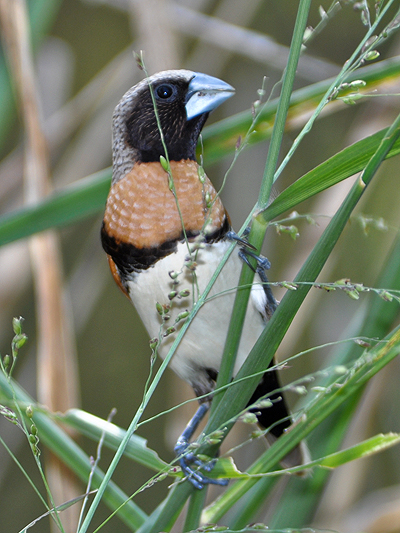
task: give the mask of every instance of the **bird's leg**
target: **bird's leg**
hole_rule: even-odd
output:
[[[274,313],[278,305],[278,304],[274,296],[270,285],[264,268],[258,264],[256,270],[256,272],[259,276],[263,285],[264,291],[266,295],[268,304],[268,308],[271,315]],[[268,263],[270,264],[268,260],[267,258]]]
[[[207,412],[210,406],[208,402],[201,403],[195,414],[189,422],[176,443],[174,450],[179,459],[179,462],[182,470],[194,487],[201,490],[206,484],[226,485],[229,481],[225,479],[212,479],[207,477],[198,470],[193,469],[191,465],[195,465],[208,471],[212,469],[215,463],[215,459],[209,463],[205,463],[196,457],[195,452],[187,451],[190,444],[190,440],[197,428],[199,424]]]
[[[247,241],[246,237],[249,233],[249,229],[248,227],[244,233],[245,238],[240,237],[234,231],[230,231],[225,235],[229,239],[238,242],[240,246],[239,257],[254,271],[259,275],[267,298],[268,308],[272,316],[277,307],[277,302],[273,294],[265,271],[270,269],[271,265],[270,261],[266,258],[255,253],[256,249],[252,244]],[[249,256],[255,259],[257,263],[257,267],[255,269],[249,260]]]
[[[247,240],[247,236],[248,236],[250,232],[250,228],[248,226],[243,233],[244,237],[240,237],[237,233],[232,230],[228,231],[225,236],[228,239],[236,242],[242,246],[245,247],[250,250],[256,251],[256,248]]]

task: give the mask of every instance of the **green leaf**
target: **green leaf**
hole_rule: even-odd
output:
[[[56,193],[46,199],[37,206],[30,206],[0,217],[0,246],[53,227],[61,227],[78,221],[103,210],[110,185],[111,175],[111,169],[109,168],[80,180],[64,190]],[[281,193],[267,208],[262,214],[262,218],[270,220],[288,210],[293,208],[299,203],[353,175],[362,170],[385,136],[389,129],[384,129],[346,148],[300,178]],[[386,157],[390,158],[400,153],[400,141],[398,139]]]
[[[331,454],[319,461],[312,461],[317,465],[328,468],[335,468],[351,461],[377,453],[378,453],[400,442],[400,434],[394,433],[389,433],[387,434],[379,434],[358,444],[348,448],[342,451]]]
[[[64,190],[51,195],[38,205],[26,207],[0,217],[0,246],[11,242],[54,227],[59,227],[76,222],[86,217],[97,213],[104,209],[107,196],[110,187],[111,175],[111,169],[108,168],[78,181]]]
[[[266,220],[270,220],[293,208],[300,203],[357,173],[362,171],[377,149],[390,128],[386,128],[374,134],[359,141],[339,152],[301,177],[283,191],[262,213],[262,217]],[[386,158],[392,157],[400,153],[400,138],[393,145]]]
[[[297,476],[292,476],[282,497],[270,520],[270,526],[275,528],[292,527],[299,527],[310,522],[317,506],[320,497],[329,478],[329,469],[319,469],[314,472],[313,476],[301,479]],[[311,433],[307,441],[312,457],[323,457],[334,452],[339,448],[348,429],[360,400],[364,391],[362,388]],[[363,305],[359,307],[347,329],[345,335],[349,338],[383,338],[388,332],[397,318],[399,309],[398,304],[375,299],[364,299]],[[400,240],[397,236],[396,243],[388,256],[384,261],[384,268],[380,275],[376,285],[396,290],[400,290]],[[333,349],[329,355],[327,365],[348,365],[351,361],[355,361],[361,351],[361,346],[352,342],[340,345]],[[320,376],[314,384],[322,390],[332,385],[332,375]],[[254,489],[252,495],[255,500],[254,490],[261,499],[264,492],[262,485],[271,482],[273,478],[264,478]],[[244,511],[235,524],[238,528],[250,522]]]
[[[104,445],[111,449],[116,450],[125,436],[126,431],[112,423],[100,418],[80,409],[70,409],[65,414],[60,416],[60,420],[77,430],[80,433],[96,441],[98,441],[104,434]],[[157,472],[169,468],[168,464],[161,460],[156,452],[147,447],[147,440],[137,435],[132,435],[125,450],[125,455],[131,459]]]
[[[355,363],[353,368],[344,376],[339,377],[332,386],[320,392],[306,408],[301,418],[285,433],[261,456],[254,463],[247,471],[251,476],[231,486],[216,502],[212,509],[208,507],[207,514],[202,516],[206,522],[217,522],[253,485],[259,481],[255,475],[273,471],[280,460],[285,457],[292,447],[303,439],[325,419],[347,401],[360,391],[371,378],[400,353],[400,328],[398,327],[383,342],[363,354]],[[333,454],[317,461],[317,465],[326,461],[325,467],[332,468],[335,463],[339,466],[340,461],[351,460],[370,449],[370,454],[379,451],[379,446],[386,445],[379,437],[363,447],[363,442],[355,452],[346,450],[343,456]],[[390,433],[387,439],[387,445],[396,444],[400,438],[397,434],[393,437]],[[297,468],[290,471],[302,470]],[[276,477],[276,471],[272,475]]]
[[[220,412],[211,416],[206,430],[213,430],[227,424],[226,419],[243,409],[258,381],[254,374],[263,371],[271,360],[304,299],[311,287],[307,285],[299,285],[298,291],[287,291],[275,312],[269,321],[231,385],[225,392],[220,405]],[[359,374],[360,367],[353,375],[359,378],[355,383],[351,379],[336,391],[330,390],[330,394],[325,398],[320,396],[317,403],[308,408],[306,415],[291,426],[290,431],[282,435],[260,459],[249,469],[250,473],[268,472],[274,467],[321,422],[347,399],[356,394],[369,378],[378,371],[383,361],[387,362],[398,354],[400,343],[399,331],[397,329],[388,345],[390,349],[390,358],[386,357],[386,345],[371,351],[371,358],[365,362],[362,369],[369,368],[362,380]],[[369,170],[365,177],[365,182],[361,179],[357,180],[322,235],[295,278],[295,283],[315,281],[339,237],[352,212],[378,168],[378,158],[381,162],[396,140],[398,129],[399,115],[376,148],[364,169]],[[219,509],[213,519],[217,520],[256,483],[249,479],[228,489],[219,500]],[[375,366],[371,369],[368,364],[380,348],[383,354],[376,357]],[[242,378],[248,378],[243,383]]]
[[[219,458],[214,468],[208,475],[214,479],[245,479],[265,477],[278,476],[290,473],[297,473],[317,466],[332,469],[334,469],[352,461],[372,455],[383,451],[399,443],[400,441],[400,434],[391,432],[386,434],[379,434],[374,436],[344,450],[333,453],[319,459],[314,460],[306,464],[297,467],[277,470],[271,472],[254,474],[247,472],[242,472],[239,470],[231,457],[227,457]],[[216,518],[207,515],[204,520]],[[208,507],[211,511],[212,506]]]
[[[22,406],[33,406],[33,421],[37,427],[41,442],[50,450],[86,484],[91,471],[91,462],[89,458],[84,452],[59,425],[54,422],[49,414],[37,407],[35,402],[14,380],[8,381],[4,374],[0,371],[0,403],[13,405],[14,399]],[[136,529],[147,519],[147,515],[111,480],[108,484],[104,494],[104,502],[112,511],[119,507],[118,514],[122,521],[132,529]],[[105,474],[97,467],[93,473],[92,486],[98,488]]]

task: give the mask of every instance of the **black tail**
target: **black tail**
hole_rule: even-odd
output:
[[[282,387],[278,379],[277,370],[268,370],[263,376],[251,398],[248,405],[254,404],[262,398],[269,399],[273,405],[263,408],[255,408],[250,410],[257,415],[258,422],[261,427],[266,429],[271,427],[270,431],[277,439],[291,424],[291,417],[284,398],[282,392],[274,392]],[[275,364],[273,361],[270,366]]]
[[[249,410],[256,414],[260,426],[264,429],[270,429],[266,436],[271,444],[287,430],[292,423],[291,416],[282,392],[272,392],[278,391],[281,387],[276,370],[268,370],[264,375],[251,398],[248,405],[255,403],[262,398],[270,399],[273,405],[262,408],[256,408]],[[303,464],[309,460],[309,456],[307,447],[305,443],[299,443],[282,462],[282,466],[286,468],[296,466]],[[270,366],[275,365],[274,361],[272,361]]]

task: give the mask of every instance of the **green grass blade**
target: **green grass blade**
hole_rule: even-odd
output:
[[[62,191],[50,196],[38,205],[30,206],[0,217],[0,246],[31,235],[47,229],[64,226],[78,221],[86,217],[99,212],[104,209],[107,195],[109,190],[111,179],[111,169],[106,169],[81,180]]]
[[[337,380],[338,386],[333,386],[320,393],[313,403],[305,412],[305,416],[285,434],[280,437],[247,471],[250,475],[271,471],[282,457],[284,457],[291,447],[291,441],[299,442],[303,439],[328,416],[363,387],[380,370],[400,354],[400,326],[387,338],[385,343],[381,343],[371,350],[366,352],[348,372],[345,378]],[[257,482],[255,478],[239,482],[225,492],[212,507],[208,508],[202,517],[204,521],[213,523],[219,520],[240,497],[244,493]]]
[[[303,300],[308,292],[309,287],[301,286],[298,290],[286,295],[255,346],[231,387],[227,390],[222,399],[218,410],[211,413],[210,419],[205,431],[208,433],[222,427],[229,427],[234,423],[225,421],[234,418],[236,414],[244,408],[258,382],[258,377],[248,379],[244,382],[238,383],[241,379],[262,371],[267,367]],[[354,186],[321,238],[318,244],[297,277],[295,281],[314,281],[321,270],[349,218],[351,213],[365,190],[365,184],[359,180]],[[171,504],[165,506],[166,514],[158,514],[151,527],[142,528],[143,533],[164,530],[177,511],[177,506],[172,497],[168,500]],[[186,488],[187,483],[179,486],[175,490],[174,495],[180,503],[194,489]],[[206,446],[200,450],[211,455],[215,452],[215,448]],[[280,450],[283,455],[287,453],[293,444],[289,443],[287,449]],[[280,458],[275,457],[275,464]],[[259,226],[265,225],[261,220]]]
[[[270,526],[275,528],[288,527],[302,527],[310,522],[330,474],[328,470],[318,469],[309,477],[303,480],[294,475],[290,480],[282,497],[275,509],[270,521]],[[312,457],[320,457],[336,450],[340,447],[361,397],[363,393],[363,388],[357,393],[353,394],[351,398],[326,419],[312,432],[307,441]],[[249,523],[244,512],[238,518],[234,525],[245,524]],[[253,488],[257,495],[261,491],[262,486],[258,484]]]
[[[244,408],[258,382],[258,376],[235,385],[236,381],[262,371],[266,369],[277,349],[296,313],[304,299],[310,289],[310,285],[300,285],[296,291],[288,291],[283,298],[276,311],[266,326],[231,387],[227,390],[221,403],[221,409],[210,420],[208,430],[213,431],[224,425],[227,417],[229,419]],[[342,231],[350,215],[362,194],[365,188],[357,182],[331,221],[294,281],[299,283],[314,281],[320,272]]]
[[[283,77],[282,88],[273,129],[271,141],[268,151],[264,172],[257,203],[259,207],[266,206],[269,201],[271,190],[274,180],[274,175],[277,165],[288,111],[297,67],[302,47],[304,33],[306,29],[311,0],[301,0],[299,4],[287,66]],[[231,317],[217,382],[216,388],[225,386],[231,379],[242,332],[250,291],[251,284],[254,278],[254,272],[244,264],[239,280],[239,286],[244,288],[237,291]],[[255,221],[252,225],[248,240],[260,251],[267,227],[266,223],[262,224]],[[216,395],[212,404],[210,416],[214,413],[222,399],[222,395]]]
[[[226,426],[225,420],[233,417],[245,407],[260,377],[251,378],[235,385],[235,381],[260,372],[266,369],[309,290],[309,286],[301,285],[296,291],[288,291],[285,295],[241,369],[232,385],[227,391],[220,405],[220,409],[209,422],[211,430]],[[295,282],[314,281],[333,248],[341,232],[364,189],[357,182],[333,218],[305,263],[296,278]],[[256,483],[255,479],[235,485],[227,490],[218,502],[218,509],[213,510],[213,519],[218,520]],[[291,431],[292,440],[286,443],[290,446],[285,449],[283,454],[274,455],[271,467],[275,467],[281,458],[299,441],[294,439]],[[280,444],[285,436],[284,434],[275,444]]]
[[[201,516],[204,508],[207,496],[207,490],[198,491],[198,490],[191,494],[189,502],[188,509],[184,526],[183,531],[187,532],[196,530],[200,525]]]
[[[194,487],[188,483],[183,483],[173,487],[168,495],[164,500],[151,514],[148,519],[136,533],[147,533],[150,531],[156,533],[161,532],[158,526],[159,522],[164,524],[162,531],[168,532],[172,528],[183,508],[188,498],[193,493]]]
[[[275,173],[281,148],[291,96],[293,92],[293,88],[297,67],[303,44],[303,39],[307,25],[311,0],[301,0],[299,4],[294,30],[290,47],[289,55],[282,82],[282,89],[278,104],[276,116],[274,122],[270,144],[268,150],[263,178],[259,193],[258,206],[261,209],[267,205],[269,201]]]
[[[70,409],[65,414],[60,416],[60,420],[64,423],[78,431],[80,434],[84,435],[97,442],[104,434],[104,445],[113,450],[117,449],[126,434],[126,430],[119,427],[112,423],[91,414],[80,409]],[[137,435],[132,435],[125,450],[125,456],[146,467],[157,472],[167,469],[169,465],[160,459],[157,453],[153,450],[147,447],[147,440]]]
[[[258,375],[243,382],[236,383],[241,379],[263,371],[268,365],[276,351],[288,328],[310,288],[306,285],[300,285],[296,291],[287,291],[277,310],[269,322],[243,365],[231,387],[227,390],[220,404],[220,410],[211,417],[207,429],[211,431],[230,424],[226,424],[226,419],[232,418],[244,408],[258,382]],[[307,282],[314,281],[323,267],[352,212],[365,190],[366,184],[359,178],[326,229],[297,276],[295,282]],[[288,440],[284,434],[270,449],[278,450],[278,455],[267,456],[271,462],[264,467],[272,467],[289,452],[292,447],[300,441],[294,438],[295,426],[290,433],[292,439]],[[389,130],[376,152],[380,154],[381,161],[386,152],[395,141],[398,134],[398,117]],[[222,497],[226,503],[223,513],[255,483],[249,481],[247,485],[243,483],[230,498],[231,488]],[[366,167],[376,170],[375,153]],[[373,176],[367,175],[367,182]]]
[[[77,222],[88,216],[101,212],[104,207],[110,184],[111,176],[111,169],[106,169],[81,180],[67,188],[49,197],[37,206],[30,206],[0,217],[0,246],[53,227],[60,227]],[[263,213],[264,218],[270,220],[293,208],[299,203],[349,177],[362,170],[377,148],[388,131],[386,128],[346,148],[300,178],[281,193],[267,208]],[[397,140],[387,154],[386,158],[394,157],[400,153],[400,140]]]
[[[321,460],[317,460],[313,462],[316,465],[328,468],[336,468],[354,460],[372,455],[373,454],[378,453],[400,442],[400,435],[395,433],[390,433],[386,434],[380,434],[373,437],[346,449],[326,456]]]
[[[251,473],[251,469],[245,472],[240,471],[229,457],[219,459],[211,474],[212,478],[228,479],[235,480],[243,480],[253,478],[273,477],[302,472],[308,469],[314,469],[314,467],[320,467],[328,469],[335,469],[347,463],[378,453],[399,443],[400,443],[400,434],[391,432],[386,434],[378,434],[357,444],[340,451],[335,452],[313,460],[304,465],[269,472],[257,473]]]
[[[51,419],[49,415],[34,407],[36,402],[17,384],[13,382],[13,387],[17,400],[21,406],[33,406],[33,420],[38,429],[39,447],[41,442],[50,450],[84,482],[86,483],[91,470],[91,463],[89,458],[75,442]],[[147,516],[136,504],[128,500],[128,496],[113,482],[109,482],[104,495],[104,501],[112,510],[127,502],[118,512],[118,516],[131,530],[135,530],[146,520]],[[12,407],[13,395],[10,385],[2,372],[0,372],[0,401]],[[93,487],[98,487],[104,476],[100,469],[96,469],[93,476]]]
[[[317,470],[312,477],[302,480],[295,478],[291,479],[271,519],[270,527],[301,527],[310,522],[312,516],[320,495],[329,477],[329,472]],[[344,338],[382,338],[386,335],[398,315],[399,307],[397,302],[390,302],[372,297],[357,312],[352,322],[344,333]],[[342,442],[363,392],[361,389],[349,401],[326,420],[313,432],[308,440],[310,451],[313,457],[324,456],[338,449]],[[377,283],[377,287],[383,287],[389,290],[400,290],[400,238],[397,238],[392,250],[385,262],[385,267]],[[351,361],[356,359],[362,351],[361,347],[351,342],[333,351],[327,364],[346,365]],[[315,385],[326,387],[330,385],[331,377],[317,380]],[[235,522],[235,526],[241,527],[248,523],[247,515]]]
[[[263,212],[263,218],[269,221],[288,210],[292,209],[300,203],[363,170],[368,162],[377,150],[388,132],[389,128],[385,128],[372,135],[365,138],[339,152],[301,177],[283,191]],[[400,140],[397,140],[393,145],[385,157],[387,158],[395,156],[400,153]]]

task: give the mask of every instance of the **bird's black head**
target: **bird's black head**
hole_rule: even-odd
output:
[[[213,77],[185,70],[175,70],[162,72],[145,79],[126,93],[114,112],[114,161],[116,156],[115,151],[122,148],[126,151],[128,147],[134,152],[133,160],[141,162],[159,161],[161,155],[165,155],[157,122],[152,98],[149,85],[151,85],[164,138],[170,160],[195,159],[195,151],[199,135],[210,112],[226,99],[233,95],[234,89],[224,82]],[[124,147],[115,141],[118,135],[124,137]]]
[[[193,159],[195,155],[195,150],[199,134],[209,113],[206,113],[196,117],[187,122],[185,106],[188,91],[189,82],[186,78],[170,76],[151,83],[160,123],[168,153],[169,159],[177,161],[184,159]],[[155,114],[149,86],[146,84],[140,92],[138,100],[131,113],[127,118],[127,126],[128,142],[131,147],[138,150],[141,161],[159,161],[160,155],[165,155]]]

